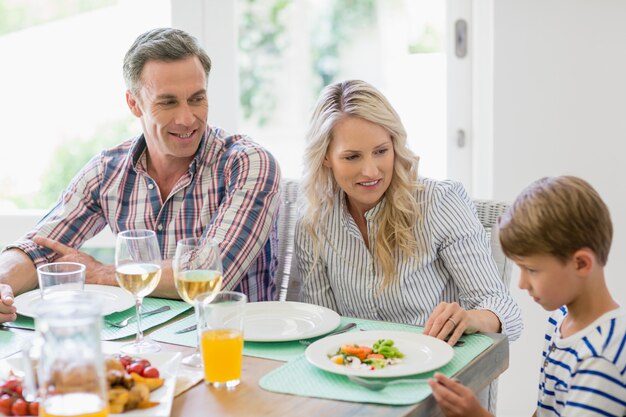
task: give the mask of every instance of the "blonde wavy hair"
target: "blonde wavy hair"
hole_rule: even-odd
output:
[[[333,130],[339,121],[347,117],[357,117],[376,124],[386,129],[392,140],[394,152],[394,173],[389,187],[385,193],[386,203],[377,216],[378,228],[373,253],[382,268],[384,278],[381,289],[389,285],[396,277],[395,252],[399,249],[407,256],[416,256],[418,248],[417,238],[414,234],[414,227],[419,217],[418,205],[415,196],[419,186],[417,180],[417,170],[419,158],[408,148],[406,140],[407,135],[399,116],[382,93],[368,83],[358,80],[348,80],[327,86],[322,92],[317,102],[311,118],[306,138],[303,177],[301,184],[303,198],[301,202],[302,224],[314,241],[314,258],[320,258],[322,240],[318,233],[324,234],[323,225],[331,214],[339,188],[335,180],[331,169],[322,165],[333,137]]]

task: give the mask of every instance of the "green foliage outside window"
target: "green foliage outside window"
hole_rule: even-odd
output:
[[[284,58],[283,53],[288,43],[288,37],[286,21],[288,8],[297,6],[301,0],[242,0],[239,35],[240,60],[239,64],[240,92],[240,102],[244,118],[248,120],[253,120],[260,126],[264,126],[270,121],[281,90],[281,80],[275,79]],[[312,26],[314,30],[310,33],[311,53],[311,61],[315,78],[312,83],[316,97],[323,87],[335,80],[340,68],[339,58],[342,46],[347,48],[356,31],[374,26],[376,15],[376,0],[332,0]]]
[[[40,192],[31,201],[23,202],[25,207],[49,208],[59,198],[60,194],[67,186],[80,169],[94,156],[104,149],[109,148],[135,136],[140,132],[131,132],[132,120],[126,119],[105,126],[101,126],[91,138],[86,139],[76,138],[68,140],[59,145],[51,158],[51,162],[42,179]]]

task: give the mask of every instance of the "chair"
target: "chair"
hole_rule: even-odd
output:
[[[489,200],[474,200],[478,216],[490,239],[492,255],[496,263],[500,277],[507,287],[507,289],[510,285],[512,268],[512,261],[503,254],[498,235],[498,219],[509,207],[508,203]],[[478,398],[483,405],[494,415],[496,415],[497,396],[498,380],[496,379],[486,388],[482,391],[478,393]]]
[[[283,179],[281,183],[281,201],[279,209],[279,213],[277,229],[278,251],[277,255],[278,263],[276,273],[276,282],[278,289],[278,298],[280,301],[291,300],[299,300],[299,293],[300,283],[299,279],[289,279],[298,272],[293,261],[294,247],[294,238],[297,215],[297,198],[299,185],[298,181],[291,179]]]
[[[281,202],[278,223],[278,265],[276,275],[276,281],[279,286],[279,300],[283,301],[288,300],[299,301],[300,281],[295,263],[293,262],[295,226],[297,217],[297,198],[299,190],[298,180],[288,179],[283,179],[281,186]],[[511,260],[505,257],[499,242],[497,223],[498,217],[505,212],[508,207],[508,203],[486,200],[474,200],[478,216],[490,239],[492,254],[496,263],[500,277],[507,287],[510,285],[512,267]],[[479,393],[478,397],[482,404],[488,408],[491,413],[495,415],[497,399],[497,380],[494,380],[489,386]]]

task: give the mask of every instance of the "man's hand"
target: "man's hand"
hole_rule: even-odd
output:
[[[14,305],[13,293],[11,287],[5,284],[0,284],[0,323],[17,320],[16,309]]]
[[[86,283],[110,285],[117,285],[115,278],[113,266],[107,266],[98,261],[90,255],[51,239],[36,236],[32,240],[39,245],[51,249],[60,256],[54,262],[75,262],[85,265],[86,269]]]
[[[452,379],[448,378],[440,373],[435,373],[434,378],[427,381],[432,390],[435,399],[442,410],[447,417],[484,417],[489,416],[493,417],[488,411],[481,406],[478,400],[470,389]]]

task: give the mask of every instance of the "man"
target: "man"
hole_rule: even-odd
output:
[[[208,109],[207,83],[212,61],[195,39],[184,31],[160,27],[140,35],[126,53],[123,68],[127,88],[126,101],[132,113],[140,120],[143,134],[95,156],[77,175],[48,214],[22,239],[7,247],[0,256],[0,322],[15,320],[14,295],[37,287],[36,266],[53,261],[74,261],[87,265],[87,283],[116,285],[114,266],[102,264],[77,248],[108,225],[114,233],[132,229],[156,230],[164,263],[161,281],[153,296],[177,297],[171,267],[177,241],[186,237],[204,236],[217,239],[221,250],[224,272],[223,289],[242,291],[253,301],[272,300],[275,287],[272,278],[274,268],[271,233],[277,208],[280,177],[279,167],[271,154],[246,138],[207,125]]]

